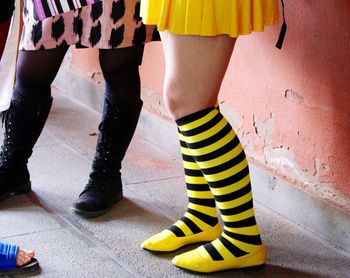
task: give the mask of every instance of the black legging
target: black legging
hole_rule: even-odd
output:
[[[112,105],[137,103],[140,98],[140,87],[139,66],[142,60],[144,45],[139,45],[126,48],[114,49],[99,49],[99,58],[100,64],[106,84],[105,96]],[[45,103],[51,96],[51,84],[56,76],[68,48],[67,46],[62,46],[54,49],[30,51],[19,51],[15,89],[13,97],[15,99],[22,98],[36,104]]]
[[[4,22],[10,19],[12,16],[14,8],[14,4],[15,0],[0,0],[0,23]]]

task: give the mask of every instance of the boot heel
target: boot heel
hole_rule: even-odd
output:
[[[11,195],[19,195],[29,193],[31,190],[31,183],[30,181],[26,183],[18,187],[16,187],[13,191],[12,189]]]

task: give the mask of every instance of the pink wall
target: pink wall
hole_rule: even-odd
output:
[[[261,163],[273,168],[278,172],[295,178],[300,182],[309,183],[319,190],[320,181],[325,188],[330,184],[350,198],[350,186],[347,175],[350,170],[350,163],[348,157],[350,153],[350,38],[349,34],[350,18],[350,1],[344,1],[313,0],[315,1],[287,1],[286,11],[289,28],[283,51],[273,48],[273,44],[278,32],[278,28],[269,28],[267,33],[241,38],[234,55],[224,84],[222,97],[244,118],[240,131],[252,156]]]
[[[71,69],[83,75],[87,75],[85,74],[92,72],[101,72],[101,70],[99,65],[98,54],[98,50],[94,49],[72,49],[72,65]]]
[[[302,1],[285,1],[288,30],[283,50],[274,47],[279,31],[279,26],[267,27],[265,32],[241,37],[238,41],[233,57],[223,85],[220,99],[226,107],[225,111],[239,134],[251,159],[299,186],[324,198],[339,198],[343,195],[350,197],[350,184],[347,176],[350,171],[350,94],[350,2],[345,0],[330,1],[326,0],[307,0]],[[147,47],[146,55],[143,66],[143,86],[161,95],[163,70],[163,61],[160,44],[152,44]]]
[[[336,202],[345,196],[350,197],[350,184],[347,176],[350,171],[350,62],[350,2],[346,0],[302,0],[296,1],[286,0],[286,12],[288,27],[285,43],[281,51],[274,47],[279,31],[279,26],[265,28],[266,32],[240,37],[237,44],[230,66],[223,84],[220,100],[225,114],[230,120],[240,137],[251,160],[272,172],[293,182],[298,186],[324,199],[330,199]],[[141,68],[144,91],[151,92],[161,99],[162,86],[164,70],[164,62],[160,43],[147,44],[142,68]],[[82,74],[94,70],[98,71],[96,50],[85,54],[73,53],[73,68]]]

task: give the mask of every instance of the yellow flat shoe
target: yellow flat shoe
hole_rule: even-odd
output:
[[[203,246],[201,246],[191,251],[182,254],[175,257],[172,261],[173,265],[178,267],[196,272],[205,273],[217,272],[220,271],[234,269],[240,269],[256,267],[260,267],[264,265],[267,257],[266,252],[266,248],[264,244],[257,248],[254,252],[248,254],[237,258],[214,261],[212,259]]]
[[[174,233],[169,230],[165,230],[155,235],[144,241],[141,245],[143,249],[154,252],[169,252],[174,251],[184,246],[195,243],[205,242],[209,242],[214,240],[220,236],[222,232],[219,222],[217,225],[210,229],[194,235],[182,237],[177,237]]]

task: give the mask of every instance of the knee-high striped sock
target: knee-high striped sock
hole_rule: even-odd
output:
[[[180,143],[184,169],[188,200],[188,208],[184,216],[171,227],[168,229],[171,231],[178,237],[182,237],[200,233],[209,229],[218,224],[217,214],[214,197],[203,175],[201,170],[190,154],[186,144],[183,140],[181,133],[179,134]]]
[[[202,246],[197,249],[175,257],[173,263],[178,266],[196,271],[209,272],[238,267],[233,263],[248,257],[252,254],[259,253],[258,259],[254,257],[252,265],[259,265],[264,263],[265,257],[265,249],[260,238],[258,227],[255,220],[248,165],[243,148],[231,126],[218,110],[213,107],[195,113],[177,120],[177,124],[190,153],[201,170],[214,195],[224,223],[224,230],[221,236],[209,243]]]
[[[181,133],[179,131],[179,137],[185,173],[185,177],[188,199],[188,206],[187,210],[182,218],[173,224],[170,228],[155,235],[143,242],[142,247],[147,250],[160,252],[175,250],[185,245],[198,242],[206,241],[210,241],[218,237],[221,233],[221,229],[218,220],[214,196],[211,192],[210,188],[200,169],[190,153],[185,142],[183,141]]]

